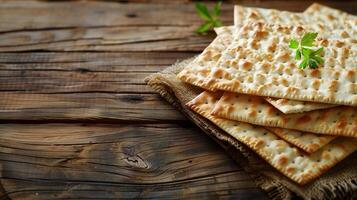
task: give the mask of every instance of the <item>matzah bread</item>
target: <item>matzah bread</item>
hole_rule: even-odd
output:
[[[265,127],[265,128],[286,141],[298,147],[306,152],[311,154],[327,144],[337,137],[336,136],[318,135],[316,134],[299,131],[288,129],[277,128],[269,127]]]
[[[248,146],[268,162],[272,166],[291,179],[300,184],[305,184],[311,181],[327,171],[328,170],[357,149],[357,144],[356,139],[344,138],[338,138],[314,153],[309,155],[305,154],[290,144],[280,139],[275,135],[266,129],[246,123],[223,119],[210,115],[210,112],[214,107],[220,96],[211,92],[204,92],[187,104],[194,111],[208,119],[241,142]]]
[[[286,114],[303,112],[333,107],[335,106],[331,104],[318,103],[300,101],[285,99],[267,98],[266,100],[281,111]],[[332,19],[336,18],[340,15],[347,16],[342,19],[348,19],[352,20],[353,18],[346,14],[334,9],[315,3],[308,8],[304,13],[302,18],[304,19],[299,19],[299,23],[303,23],[302,20],[306,19],[307,20],[321,18],[323,18],[318,21],[322,22],[322,20],[327,22],[330,21],[325,19],[327,18]],[[244,19],[242,19],[246,13],[246,9],[251,10],[250,12],[253,12],[254,8],[249,8],[236,5],[234,8],[234,24],[237,26],[241,24]],[[287,15],[295,19],[288,18],[284,20],[296,20],[297,16],[291,15]],[[285,16],[285,11],[280,11],[272,10],[271,12],[275,13],[280,12]],[[264,19],[258,18],[255,20],[262,21],[269,21],[269,19]],[[254,9],[258,12],[257,16],[265,16],[260,14],[258,9]],[[312,14],[315,17],[311,17]],[[338,28],[343,28],[342,26]],[[252,13],[249,15],[253,15]]]
[[[193,66],[183,69],[188,71],[183,73],[195,73],[195,71],[189,71],[192,70],[199,69],[198,71],[205,70],[209,70],[209,68],[205,66],[214,65],[217,61],[220,56],[220,52],[227,47],[230,43],[232,39],[232,35],[233,27],[222,27],[215,30],[217,33],[217,38],[213,41],[211,45],[204,50],[203,54],[207,56],[209,60],[199,60],[205,57],[200,57],[196,58],[194,62],[189,66]],[[307,136],[303,135],[303,137],[299,138],[290,137],[281,133],[280,137],[289,142],[304,150],[309,153],[311,153],[317,150],[324,145],[328,143],[328,139],[324,138],[330,138],[330,136],[316,136],[316,138],[322,138],[320,139],[313,139],[312,134],[307,134]],[[309,143],[306,139],[312,139],[313,143]],[[307,105],[312,104],[318,104],[316,103],[307,103]],[[328,104],[320,104],[323,105],[330,105]],[[288,134],[290,130],[286,132]]]
[[[298,101],[287,99],[283,99],[271,98],[269,97],[264,99],[267,101],[275,107],[285,114],[298,113],[310,111],[335,107],[338,105],[331,104],[319,103],[302,101]]]
[[[226,32],[225,36],[218,35],[217,39],[211,43],[203,53],[199,56],[197,60],[200,60],[200,65],[196,62],[189,66],[178,75],[178,78],[183,81],[205,88],[205,89],[214,90],[210,85],[208,81],[211,81],[207,77],[210,73],[215,64],[216,61],[220,58],[222,49],[227,48],[220,43],[220,37],[227,41],[226,44],[233,39],[230,34],[233,29],[225,28]],[[277,13],[279,11],[266,9],[249,8],[244,9],[240,9],[246,13],[241,12],[240,16],[246,16],[245,21],[253,20],[257,16],[268,16],[262,19],[275,19],[276,21],[277,15],[283,21],[294,17],[287,17],[283,14]],[[288,113],[306,111],[303,109],[299,110],[297,106],[291,106],[291,111],[287,110],[286,112]],[[308,110],[313,110],[315,106],[317,106],[316,110],[327,105],[317,105],[316,104],[308,107]],[[286,15],[292,16],[299,15],[295,13],[283,12]],[[289,109],[289,106],[285,104],[285,109]],[[295,20],[296,23],[299,24],[299,20]],[[209,61],[209,63],[205,63],[205,59]],[[300,19],[301,19],[299,16],[294,18]],[[211,58],[213,54],[216,58]],[[237,8],[241,8],[238,5]],[[208,52],[207,49],[211,49]],[[334,65],[331,62],[330,65]],[[294,105],[294,103],[291,104]]]
[[[218,117],[234,120],[241,121],[263,126],[277,127],[321,134],[357,137],[357,107],[351,107],[341,106],[333,108],[293,114],[283,114],[273,106],[265,101],[262,97],[242,94],[227,92],[225,92],[217,104],[212,113],[214,115]]]
[[[291,38],[301,38],[306,31],[300,26],[295,27],[289,26],[274,25],[259,23],[248,23],[237,32],[236,37],[231,45],[223,52],[218,64],[212,69],[210,74],[206,78],[206,84],[211,89],[215,89],[256,95],[307,101],[312,101],[335,104],[353,105],[357,105],[357,69],[354,67],[357,63],[357,40],[353,42],[353,37],[349,42],[336,39],[317,38],[318,46],[324,46],[325,65],[316,69],[301,69],[297,67],[298,63],[293,57],[295,52],[287,46]]]

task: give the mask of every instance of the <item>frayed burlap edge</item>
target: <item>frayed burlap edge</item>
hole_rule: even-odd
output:
[[[342,163],[335,167],[330,174],[328,173],[318,179],[312,183],[302,186],[300,186],[287,178],[271,167],[252,151],[247,147],[206,119],[185,107],[186,103],[202,92],[202,89],[182,82],[175,77],[185,66],[195,58],[191,58],[175,64],[158,73],[153,74],[146,78],[146,82],[167,101],[180,111],[203,130],[207,134],[223,147],[229,154],[254,180],[257,185],[264,190],[267,195],[272,199],[292,199],[295,193],[304,199],[347,199],[357,197],[357,159],[353,159],[357,154],[352,155]]]

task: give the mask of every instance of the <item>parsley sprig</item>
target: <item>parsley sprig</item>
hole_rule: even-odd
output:
[[[214,27],[218,27],[222,26],[222,23],[219,18],[221,11],[221,2],[218,2],[213,8],[210,12],[207,7],[202,3],[196,3],[195,5],[197,14],[204,20],[206,21],[205,23],[200,26],[196,29],[196,32],[201,34],[213,29]]]
[[[315,33],[311,32],[310,33],[306,33],[302,38],[300,42],[299,42],[295,39],[290,40],[289,47],[296,50],[295,56],[295,60],[301,61],[300,62],[299,67],[303,69],[307,67],[314,69],[316,68],[324,62],[323,58],[319,55],[324,51],[323,47],[317,48],[315,46],[314,41],[319,33]]]

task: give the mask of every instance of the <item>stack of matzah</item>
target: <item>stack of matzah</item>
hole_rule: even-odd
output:
[[[303,13],[295,13],[270,9],[250,8],[235,6],[235,26],[216,28],[217,37],[205,50],[179,73],[178,78],[182,81],[202,88],[206,90],[186,105],[191,109],[208,119],[257,153],[266,161],[283,174],[299,184],[306,184],[326,172],[357,149],[357,36],[357,17],[322,5],[314,4]],[[324,47],[323,57],[325,61],[323,65],[316,69],[300,69],[295,59],[293,50],[289,49],[289,40],[295,38],[301,38],[306,32],[316,32],[320,35],[317,39],[317,45]]]

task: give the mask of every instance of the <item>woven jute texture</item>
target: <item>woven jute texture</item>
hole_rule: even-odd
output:
[[[296,196],[306,199],[357,199],[357,152],[351,155],[322,176],[308,184],[303,186],[297,184],[286,177],[273,168],[247,147],[206,119],[186,107],[185,104],[202,92],[202,89],[196,87],[182,82],[176,78],[176,75],[188,64],[194,59],[192,58],[177,63],[160,72],[153,74],[146,78],[146,82],[167,101],[184,114],[189,119],[198,126],[209,136],[225,149],[228,154],[252,177],[257,185],[264,190],[271,199],[291,199]]]

